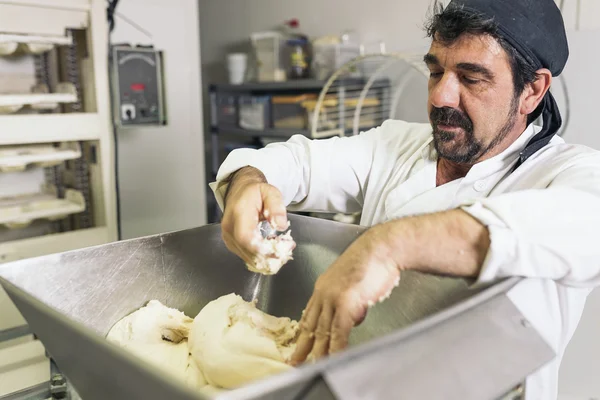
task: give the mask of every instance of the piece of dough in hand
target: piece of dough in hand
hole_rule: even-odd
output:
[[[246,264],[249,271],[266,275],[276,275],[282,267],[289,261],[293,259],[293,251],[297,245],[291,235],[291,230],[279,235],[274,235],[269,237],[263,238],[260,232],[260,223],[255,232],[252,245],[256,247],[257,251],[251,263]]]

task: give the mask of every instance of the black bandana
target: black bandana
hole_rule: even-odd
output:
[[[549,69],[554,77],[560,75],[567,61],[569,54],[568,44],[562,15],[554,0],[451,0],[455,5],[463,5],[465,9],[474,11],[494,19],[498,26],[500,36],[516,49],[522,56],[538,69],[543,68]],[[533,114],[533,118],[543,117],[543,127],[532,139],[521,153],[517,167],[524,162],[533,154],[548,144],[561,127],[562,119],[556,102],[549,90]]]

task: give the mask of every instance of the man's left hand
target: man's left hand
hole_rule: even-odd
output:
[[[308,360],[313,360],[341,350],[347,346],[350,333],[353,327],[364,320],[369,306],[387,297],[399,281],[400,273],[395,262],[388,256],[383,241],[379,240],[376,230],[372,229],[361,236],[317,279],[314,291],[300,321],[300,332],[295,351],[290,361],[293,366]]]

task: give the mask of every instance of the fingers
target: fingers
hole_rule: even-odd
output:
[[[254,260],[254,254],[249,251],[245,248],[241,247],[235,239],[230,235],[226,233],[223,233],[223,239],[228,249],[239,257],[247,264],[252,264]]]
[[[223,239],[228,249],[237,255],[247,264],[253,264],[257,250],[256,237],[260,238],[257,228],[259,222],[263,217],[267,219],[279,230],[284,230],[288,228],[287,214],[280,191],[276,188],[267,184],[256,184],[239,191],[228,201],[222,221]]]
[[[291,365],[296,366],[306,360],[314,360],[343,350],[348,346],[348,342],[351,331],[355,324],[352,314],[346,307],[336,308],[331,303],[327,302],[320,306],[316,306],[307,311],[301,322],[301,332],[297,342],[296,349],[290,361]]]
[[[261,194],[263,201],[263,209],[262,211],[265,219],[266,219],[272,224],[274,228],[280,231],[287,229],[288,225],[287,213],[284,204],[282,196],[280,191],[274,187],[269,185],[261,185]]]
[[[307,359],[317,359],[327,355],[329,351],[333,316],[334,312],[332,305],[328,303],[325,303],[321,311],[316,329],[314,332],[315,339],[312,350],[307,357]]]
[[[238,256],[245,264],[249,265],[253,265],[255,262],[256,254],[251,252],[246,248],[240,246],[237,241],[230,236],[224,233],[223,236],[223,240],[225,244],[229,251]]]
[[[315,301],[311,298],[304,314],[300,322],[300,333],[297,341],[295,350],[290,361],[291,365],[297,365],[303,362],[311,351],[315,340],[314,332],[317,326],[322,307],[321,302]]]
[[[343,309],[337,309],[331,325],[331,336],[329,352],[332,353],[339,352],[347,347],[350,333],[355,324],[354,320],[352,317],[351,313]]]
[[[253,242],[257,234],[257,228],[263,206],[259,185],[252,185],[229,200],[225,210],[222,222],[222,237],[228,249],[237,255],[248,264],[252,262],[256,251]]]
[[[251,216],[239,216],[235,214],[229,217],[229,224],[223,223],[222,228],[222,238],[229,250],[240,257],[244,262],[249,263],[253,260],[255,251],[252,251],[252,242],[254,239],[256,227],[258,222],[254,224]],[[258,221],[258,216],[254,218]]]
[[[342,351],[347,347],[350,334],[357,321],[364,319],[365,312],[360,312],[361,307],[357,307],[357,304],[352,302],[339,304],[325,300],[313,295],[300,322],[300,333],[297,342],[295,351],[290,361],[291,365],[296,366],[306,360],[314,360],[336,352]],[[347,300],[351,300],[354,296],[344,296]],[[357,313],[351,310],[356,309]]]

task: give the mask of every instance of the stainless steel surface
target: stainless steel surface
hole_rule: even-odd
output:
[[[194,317],[204,305],[222,295],[235,292],[250,300],[257,287],[257,275],[247,271],[242,261],[227,251],[222,241],[218,224],[200,228],[120,242],[88,249],[17,262],[0,267],[0,281],[59,366],[85,400],[132,398],[159,399],[198,399],[203,397],[177,386],[137,359],[104,340],[104,336],[116,321],[155,298]],[[411,386],[412,393],[427,388],[432,380],[456,376],[450,355],[481,353],[477,362],[468,365],[457,385],[467,393],[470,385],[476,384],[484,368],[493,382],[484,393],[505,393],[522,381],[523,375],[548,361],[553,355],[538,334],[527,326],[513,323],[519,312],[502,303],[482,309],[486,303],[497,297],[507,301],[504,294],[517,280],[507,281],[488,288],[470,289],[464,280],[410,273],[404,273],[399,287],[387,301],[373,308],[364,323],[355,329],[351,338],[352,349],[334,357],[264,380],[227,394],[223,398],[250,399],[292,399],[309,397],[310,387],[327,372],[329,388],[338,395],[324,398],[350,398],[338,388],[355,373],[351,365],[359,368],[377,357],[386,364],[397,362],[399,370],[412,364],[387,357],[396,348],[405,360],[418,360],[423,379],[415,379],[415,375],[401,375],[387,381],[380,379],[376,383],[384,390],[401,385]],[[311,293],[316,279],[362,231],[360,227],[322,220],[290,215],[297,246],[292,260],[276,276],[266,276],[258,296],[258,307],[274,315],[298,319]],[[465,330],[465,340],[445,343],[455,347],[452,353],[426,351],[425,342],[438,349],[436,342],[452,326],[455,333],[480,323],[500,328],[495,335],[489,336],[490,329]],[[500,370],[486,361],[485,353],[494,358],[499,348],[508,364]],[[360,346],[355,346],[403,327],[407,328]],[[442,397],[447,399],[472,397]]]
[[[506,394],[507,390],[521,382],[524,377],[538,369],[538,359],[551,360],[552,354],[545,343],[539,340],[537,333],[526,323],[517,309],[506,296],[498,296],[482,304],[473,312],[461,314],[440,324],[435,331],[427,335],[417,332],[405,338],[403,346],[380,346],[371,350],[369,355],[361,358],[359,362],[336,366],[325,372],[325,378],[336,397],[350,400],[403,398],[408,399],[498,399]]]
[[[176,307],[193,317],[209,302],[223,295],[234,292],[249,300],[255,289],[257,275],[247,270],[243,262],[227,250],[221,239],[220,225],[209,225],[201,228],[124,241],[88,249],[21,261],[0,267],[0,276],[54,309],[99,334],[104,336],[114,324],[125,315],[137,309],[150,300],[156,299],[169,306]],[[363,229],[357,226],[295,216],[290,216],[292,227],[298,246],[291,261],[275,276],[267,276],[257,306],[271,314],[298,318],[311,294],[316,277],[332,263]]]

